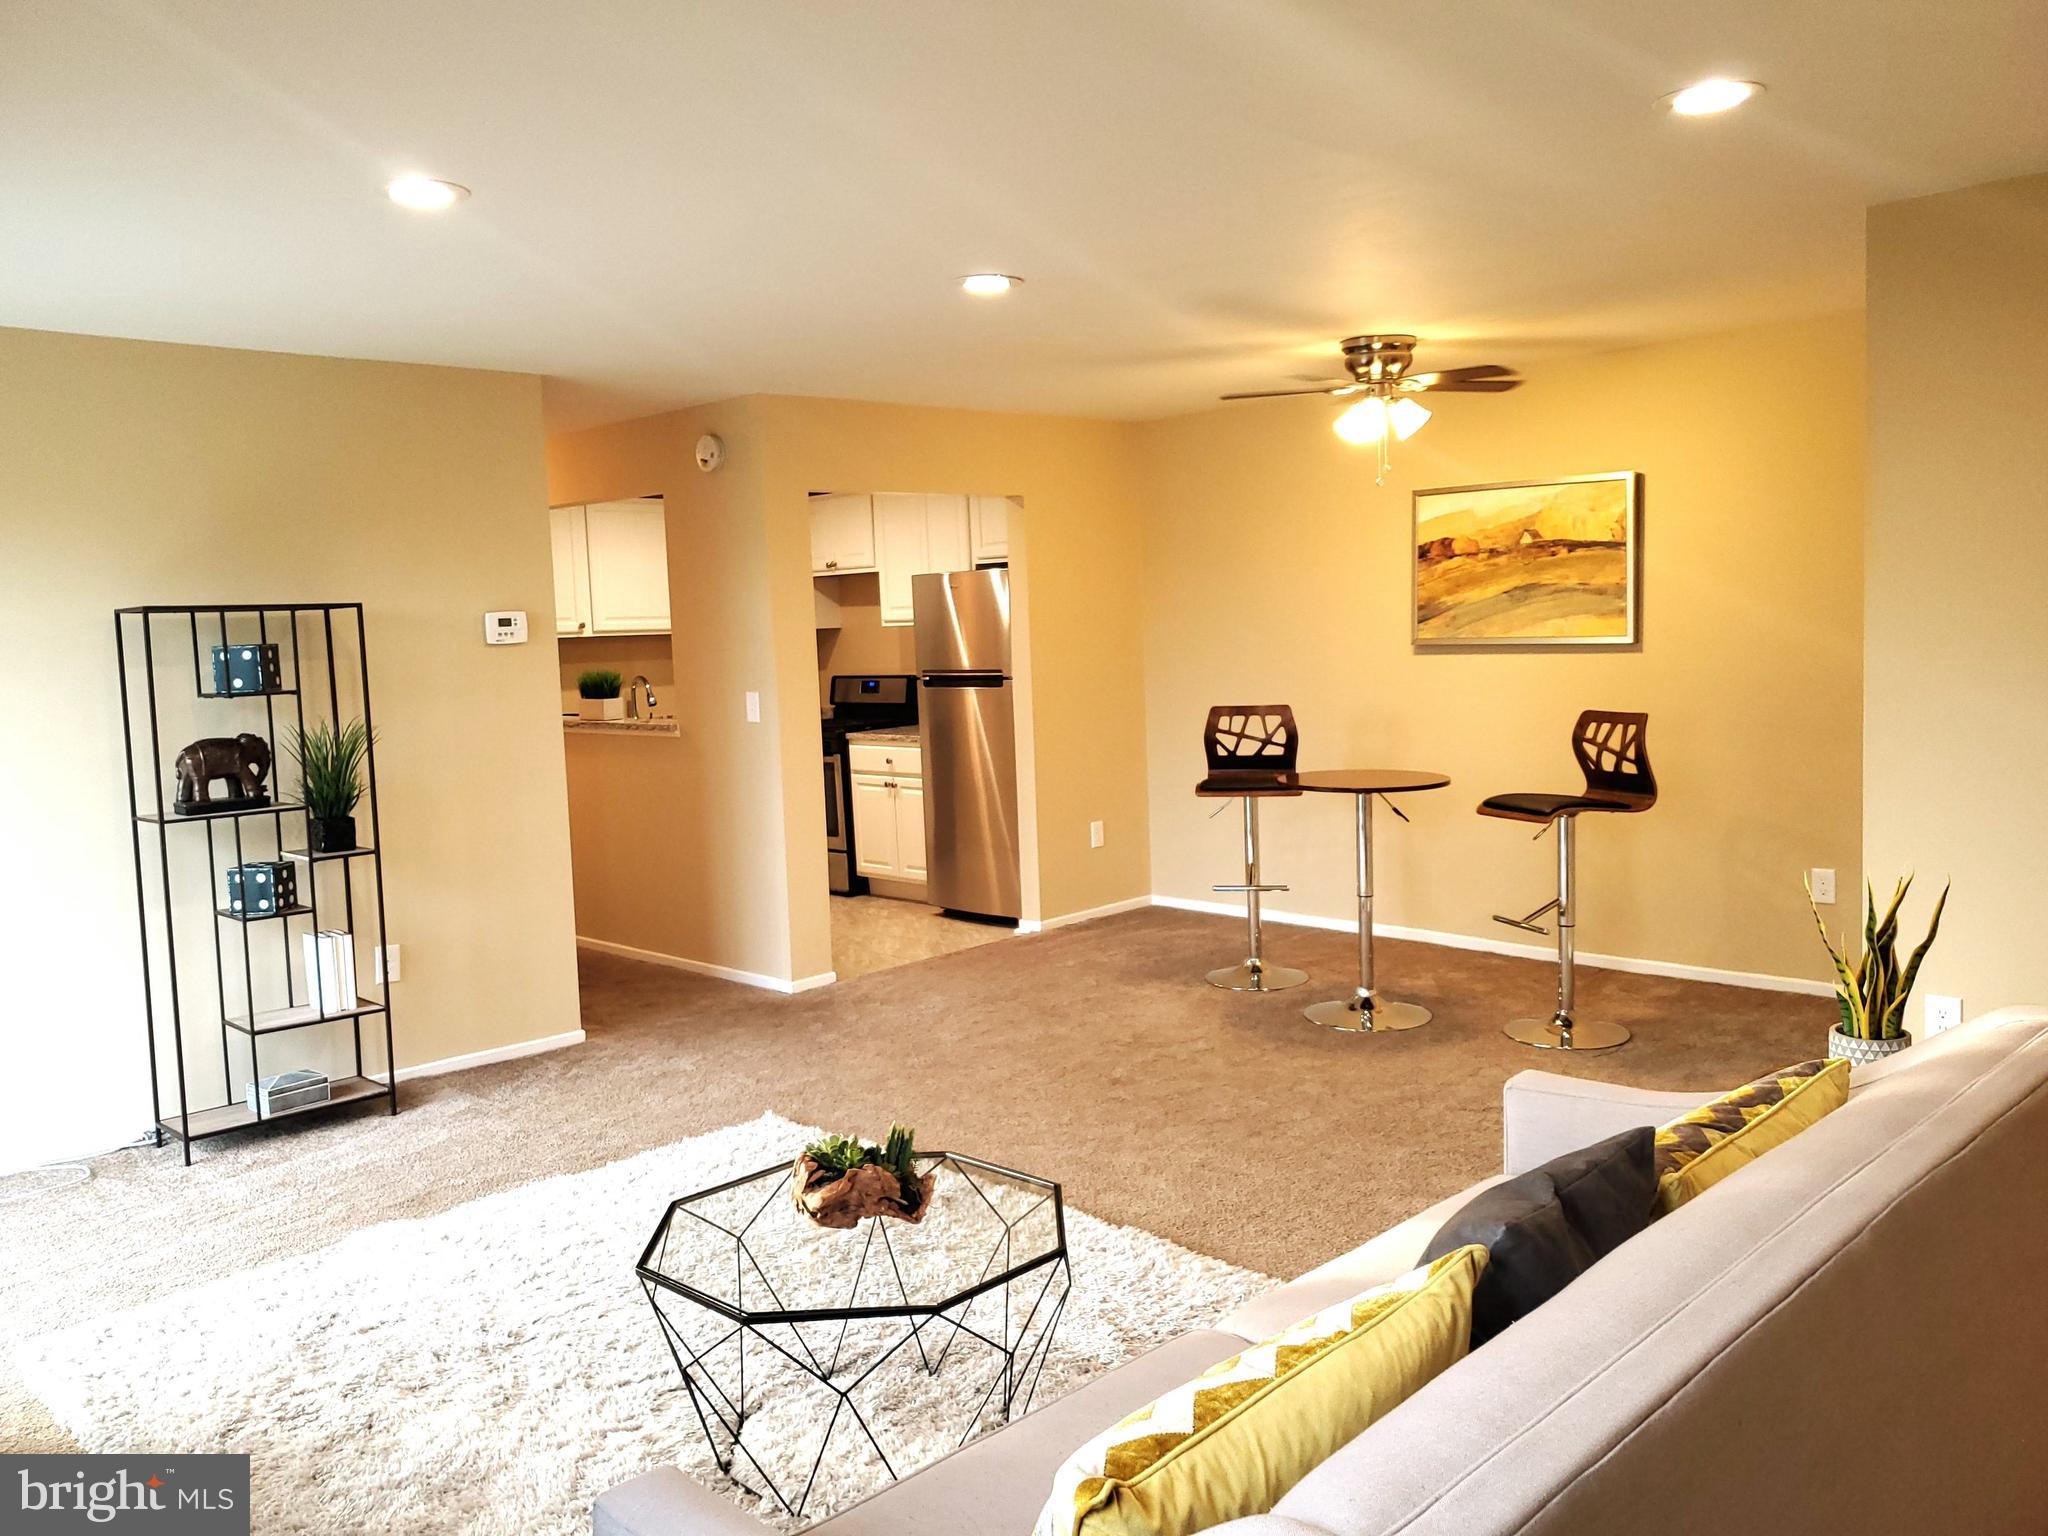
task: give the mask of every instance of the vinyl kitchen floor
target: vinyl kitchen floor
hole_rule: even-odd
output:
[[[833,967],[841,983],[871,973],[1013,937],[1012,925],[953,917],[928,904],[885,897],[835,895],[831,902]]]

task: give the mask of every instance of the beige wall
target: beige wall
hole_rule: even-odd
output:
[[[1412,826],[1380,813],[1378,889],[1381,922],[1488,939],[1514,938],[1488,915],[1531,908],[1554,889],[1554,852],[1514,826],[1474,815],[1475,802],[1493,791],[1577,787],[1566,735],[1581,707],[1646,709],[1663,798],[1649,815],[1588,823],[1580,842],[1582,950],[1780,977],[1821,978],[1826,966],[1803,906],[1801,871],[1831,865],[1848,891],[1859,877],[1862,428],[1860,319],[1846,316],[1549,364],[1516,394],[1438,398],[1436,420],[1396,451],[1393,477],[1376,489],[1366,455],[1330,432],[1333,405],[1301,401],[1251,402],[1146,427],[1146,661],[1154,889],[1196,900],[1239,873],[1235,808],[1215,819],[1189,792],[1201,769],[1200,729],[1210,703],[1291,701],[1300,720],[1304,766],[1382,765],[1445,770],[1454,787],[1406,802]],[[1645,473],[1644,643],[1635,652],[1418,653],[1410,647],[1410,491],[1420,487],[1529,479],[1620,469]],[[1276,803],[1265,816],[1266,877],[1294,887],[1273,906],[1339,920],[1356,916],[1348,800]]]
[[[2048,845],[2048,803],[2037,790],[2048,750],[2048,415],[2048,175],[1878,207],[1868,217],[1869,453],[1864,768],[1866,862],[1881,888],[1914,871],[1919,883],[1904,929],[1917,943],[1933,896],[1946,878],[1955,882],[1942,933],[1921,975],[1918,994],[1962,995],[1968,1011],[2048,1000],[2048,968],[2038,936]],[[1920,1028],[1921,1001],[1914,1002],[1909,1027]]]
[[[871,572],[825,578],[816,585],[833,593],[839,603],[840,626],[816,631],[820,707],[829,706],[829,681],[832,675],[877,674],[904,674],[916,672],[914,626],[883,626],[880,612],[879,577]]]
[[[140,602],[358,600],[366,604],[392,941],[403,946],[404,978],[394,989],[399,1064],[425,1063],[576,1030],[578,1023],[553,645],[486,649],[480,627],[486,609],[526,608],[544,636],[552,606],[537,380],[515,376],[0,330],[0,398],[6,401],[0,469],[0,649],[10,659],[0,697],[0,813],[7,879],[0,883],[0,954],[8,980],[0,1055],[0,1167],[131,1139],[150,1121],[111,610]],[[203,908],[180,913],[205,983],[185,995],[194,1091],[222,1098],[208,918]],[[189,681],[165,691],[165,751],[227,728],[225,709],[191,699]],[[203,857],[203,831],[174,826],[181,858]],[[296,1044],[265,1045],[264,1070],[292,1065]]]

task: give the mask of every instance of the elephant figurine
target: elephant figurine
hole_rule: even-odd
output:
[[[234,803],[267,803],[262,787],[273,763],[270,745],[260,736],[244,733],[233,738],[204,738],[189,745],[176,756],[174,767],[177,778],[176,805],[179,812],[188,814],[213,803],[209,792],[210,782],[217,779],[233,780],[236,792],[228,797]]]

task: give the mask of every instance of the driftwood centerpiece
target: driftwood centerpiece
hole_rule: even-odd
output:
[[[934,1180],[933,1173],[916,1173],[913,1130],[893,1124],[883,1147],[842,1136],[829,1136],[807,1146],[794,1165],[792,1188],[793,1203],[815,1224],[832,1229],[850,1229],[869,1216],[888,1216],[915,1223],[921,1221],[929,1207]]]

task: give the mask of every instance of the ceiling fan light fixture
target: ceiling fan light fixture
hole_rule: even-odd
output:
[[[961,277],[960,286],[965,293],[979,297],[987,297],[1001,295],[1022,284],[1023,279],[1011,275],[999,273],[976,273]]]
[[[1388,421],[1397,439],[1407,441],[1430,420],[1433,413],[1414,399],[1405,397],[1394,400],[1386,409]]]
[[[1338,415],[1332,425],[1334,432],[1345,442],[1355,445],[1364,445],[1383,441],[1388,431],[1389,411],[1386,402],[1377,396],[1369,396],[1352,405]]]
[[[385,191],[392,202],[414,211],[427,212],[443,211],[470,197],[470,189],[459,184],[414,173],[399,176],[387,183]]]
[[[1761,82],[1715,77],[1694,83],[1663,98],[1670,111],[1677,115],[1692,117],[1712,115],[1728,111],[1750,100],[1764,89]]]

